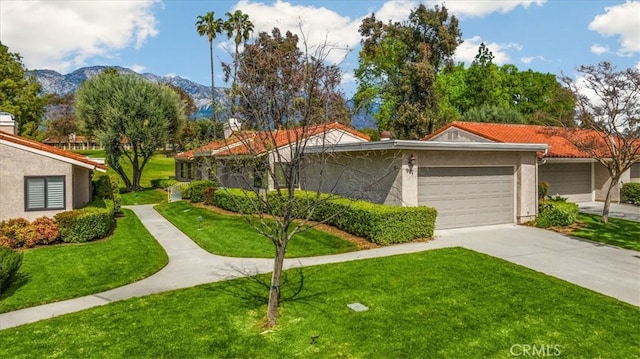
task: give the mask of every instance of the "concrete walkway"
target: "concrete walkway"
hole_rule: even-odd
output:
[[[285,268],[341,262],[411,253],[440,248],[460,246],[501,258],[555,276],[635,305],[640,307],[640,253],[568,238],[553,232],[513,225],[501,225],[438,231],[435,240],[422,243],[411,243],[335,255],[285,260]],[[169,264],[157,273],[143,280],[104,292],[68,300],[0,314],[0,330],[57,316],[111,303],[115,301],[213,282],[231,279],[251,274],[271,272],[272,259],[231,258],[214,255],[203,250],[155,211],[152,205],[129,206],[169,255]]]
[[[609,217],[618,218],[639,222],[640,222],[640,207],[629,204],[623,203],[611,203],[609,211]],[[582,202],[578,204],[580,212],[591,214],[602,215],[603,208],[604,204],[603,202]]]

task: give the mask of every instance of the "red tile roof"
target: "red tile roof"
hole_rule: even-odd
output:
[[[368,141],[371,140],[369,136],[356,130],[339,123],[335,122],[320,125],[294,129],[257,132],[240,132],[227,139],[215,141],[191,151],[182,152],[176,155],[176,158],[186,158],[191,159],[195,154],[205,152],[213,154],[217,156],[242,155],[258,155],[267,152],[267,148],[279,148],[300,141],[300,139],[318,135],[334,130],[341,130]]]
[[[608,151],[604,145],[603,134],[593,130],[531,125],[488,123],[469,122],[455,121],[439,129],[422,140],[429,140],[450,128],[457,128],[487,139],[495,142],[512,143],[543,143],[550,146],[546,157],[573,158],[590,158],[591,154],[579,148],[576,144],[583,143],[600,143],[603,147],[603,151]]]
[[[0,139],[37,150],[45,152],[49,154],[63,157],[69,160],[72,160],[80,162],[99,170],[103,171],[107,171],[107,166],[103,164],[93,161],[84,156],[48,145],[20,136],[14,135],[0,131]]]

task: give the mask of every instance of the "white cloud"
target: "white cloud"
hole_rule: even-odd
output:
[[[0,21],[2,28],[0,39],[13,52],[20,53],[27,68],[45,68],[63,72],[86,64],[87,59],[97,56],[111,57],[115,51],[132,46],[139,49],[147,38],[155,36],[158,32],[156,28],[157,22],[152,13],[153,5],[159,0],[90,2],[80,1],[2,1],[0,8]]]
[[[589,30],[595,31],[606,37],[613,36],[620,36],[620,48],[617,53],[622,56],[629,56],[636,52],[640,52],[640,1],[628,1],[626,3],[610,7],[605,7],[605,13],[596,16],[588,26]]]
[[[610,50],[608,46],[606,45],[595,44],[591,46],[590,51],[595,54],[597,55],[601,55],[609,52]]]
[[[355,83],[355,79],[356,80],[353,72],[345,72],[342,74],[342,78],[341,83],[342,85],[351,83]]]
[[[146,67],[142,65],[135,64],[128,67],[135,72],[139,73],[143,73],[145,71]]]
[[[471,0],[453,0],[449,1],[435,0],[431,0],[427,2],[432,6],[439,5],[443,5],[448,9],[450,13],[462,18],[467,17],[482,17],[495,12],[503,13],[507,13],[512,11],[519,6],[527,8],[531,5],[535,5],[542,6],[547,0],[511,0],[507,1],[503,0],[489,0],[485,1]]]
[[[242,0],[234,8],[241,10],[249,15],[255,27],[255,32],[270,32],[274,27],[278,27],[282,32],[290,31],[299,36],[299,42],[302,47],[303,37],[307,41],[310,50],[326,42],[328,47],[335,49],[328,54],[328,60],[337,63],[341,61],[347,53],[348,49],[358,45],[360,40],[358,29],[361,19],[354,19],[341,15],[334,11],[323,7],[296,5],[283,1],[277,1],[272,4],[267,4]]]
[[[455,55],[455,61],[460,61],[469,64],[471,64],[478,53],[478,48],[483,41],[481,37],[477,36],[471,37],[473,38],[464,39],[464,42],[457,47]],[[502,65],[510,63],[511,59],[507,51],[511,50],[522,51],[522,46],[516,43],[499,44],[494,42],[490,43],[485,42],[485,46],[491,51],[494,57],[493,63],[497,65]]]
[[[534,56],[530,57],[522,57],[521,56],[520,61],[525,64],[530,64],[534,61],[538,61],[547,62],[546,58],[545,58],[542,56]]]

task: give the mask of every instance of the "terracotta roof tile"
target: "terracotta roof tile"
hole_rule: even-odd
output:
[[[215,141],[191,151],[182,152],[176,155],[176,158],[183,159],[191,159],[195,154],[203,152],[209,152],[218,156],[241,155],[256,155],[265,153],[268,148],[279,148],[295,142],[300,139],[321,134],[335,129],[343,131],[368,141],[371,140],[369,136],[356,130],[339,123],[335,122],[326,124],[301,128],[286,130],[280,130],[257,132],[241,132],[240,134],[228,139]]]
[[[574,143],[587,142],[603,142],[601,134],[595,130],[579,129],[573,129],[558,127],[530,125],[486,123],[455,121],[439,129],[422,140],[429,140],[450,128],[454,127],[485,138],[494,142],[513,143],[544,143],[550,145],[546,157],[583,158],[588,158],[592,156],[585,151],[577,147]]]
[[[68,151],[64,150],[33,140],[20,136],[14,135],[0,131],[0,140],[3,140],[49,153],[55,155],[61,156],[71,160],[78,161],[103,171],[107,171],[107,166],[103,164],[93,161],[84,156]]]

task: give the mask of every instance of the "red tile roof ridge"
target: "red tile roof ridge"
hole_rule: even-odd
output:
[[[103,171],[107,171],[107,166],[98,162],[91,160],[84,156],[48,145],[43,143],[20,136],[0,131],[0,139],[37,150],[49,153],[50,154],[60,156],[72,160],[78,161]]]

